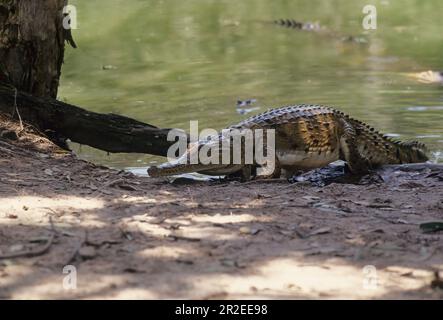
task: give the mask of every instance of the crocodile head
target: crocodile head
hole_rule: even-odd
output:
[[[149,176],[154,177],[177,175],[186,173],[197,172],[209,175],[217,176],[222,175],[228,175],[236,172],[242,169],[242,164],[222,164],[222,160],[221,156],[224,149],[219,136],[213,136],[203,140],[189,144],[189,145],[185,153],[177,159],[157,166],[151,166],[148,170]],[[202,161],[201,156],[203,150],[206,155],[207,154],[211,155],[212,152],[218,152],[218,161]]]
[[[177,160],[165,163],[158,166],[152,166],[148,169],[148,173],[150,177],[159,177],[166,176],[177,175],[194,172],[199,172],[211,175],[221,175],[226,174],[223,169],[227,167],[222,165],[214,165],[192,164],[181,163]]]

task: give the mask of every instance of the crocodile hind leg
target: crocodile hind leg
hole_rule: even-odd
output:
[[[363,173],[367,173],[370,169],[370,165],[366,158],[362,157],[358,149],[355,129],[347,122],[343,120],[342,122],[344,130],[340,139],[340,159],[346,161],[348,167],[351,172],[355,174]]]

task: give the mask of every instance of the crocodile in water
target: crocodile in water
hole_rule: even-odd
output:
[[[331,38],[335,38],[343,42],[347,42],[361,44],[365,44],[369,42],[364,36],[342,35],[337,32],[319,24],[318,22],[313,23],[311,22],[303,22],[297,21],[293,19],[279,19],[272,22],[275,23],[273,24],[291,29],[294,29],[304,31],[308,31],[320,34],[327,36]]]

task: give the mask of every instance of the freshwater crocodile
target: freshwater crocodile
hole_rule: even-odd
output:
[[[424,162],[428,160],[425,145],[417,141],[407,142],[395,141],[388,137],[379,133],[372,127],[350,117],[342,112],[327,106],[315,105],[297,105],[268,110],[263,113],[256,115],[228,128],[228,130],[236,130],[249,129],[253,132],[258,129],[266,130],[275,129],[275,161],[272,165],[273,171],[265,174],[259,178],[273,177],[278,178],[285,172],[288,177],[296,172],[319,168],[337,160],[342,160],[346,162],[351,173],[364,173],[381,165]],[[189,160],[194,152],[198,152],[203,146],[212,144],[225,137],[221,134],[190,145],[185,153],[175,161],[151,167],[147,170],[151,177],[165,176],[193,172],[197,172],[210,175],[231,175],[240,174],[243,180],[249,180],[259,165],[255,163],[246,165],[242,156],[242,164],[191,164]],[[245,152],[243,146],[238,152]]]
[[[317,22],[303,22],[292,19],[279,19],[272,22],[279,26],[297,30],[304,31],[312,32],[333,38],[334,38],[343,42],[355,43],[360,44],[367,44],[368,40],[363,36],[345,35],[341,34],[322,25]]]

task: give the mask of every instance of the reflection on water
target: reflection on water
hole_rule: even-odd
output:
[[[407,108],[407,110],[412,111],[420,111],[437,110],[443,110],[443,106],[415,106]]]
[[[334,106],[349,114],[401,139],[420,138],[434,153],[443,150],[442,126],[443,85],[421,83],[407,75],[428,70],[443,70],[443,36],[440,23],[443,17],[443,2],[438,0],[375,1],[379,13],[378,30],[366,31],[361,28],[362,10],[367,1],[253,0],[164,0],[160,1],[118,0],[99,1],[71,0],[78,8],[79,29],[74,32],[79,49],[67,51],[60,92],[60,98],[98,112],[123,114],[158,126],[188,128],[190,120],[199,120],[200,127],[222,128],[268,108],[301,103],[314,103]],[[117,168],[142,167],[163,159],[145,155],[111,155],[83,146],[73,146],[82,157]],[[363,44],[341,41],[337,38],[284,28],[268,22],[282,18],[315,22],[339,34],[365,37],[369,42]],[[255,100],[250,114],[239,110],[236,105],[238,101]]]

